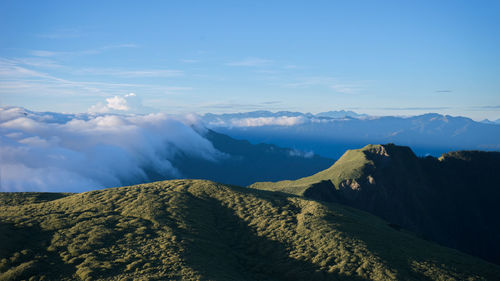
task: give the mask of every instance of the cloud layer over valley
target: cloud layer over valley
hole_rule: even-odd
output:
[[[42,113],[33,112],[17,107],[2,107],[0,111],[0,138],[1,142],[0,153],[0,191],[56,191],[77,192],[93,189],[148,181],[148,174],[153,173],[169,179],[182,176],[171,160],[179,153],[193,157],[212,161],[216,161],[224,155],[215,149],[210,142],[191,127],[193,121],[181,119],[164,114],[156,114],[128,116],[122,115]],[[107,105],[121,105],[112,100]]]

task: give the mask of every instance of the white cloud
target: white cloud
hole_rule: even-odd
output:
[[[142,105],[140,98],[134,93],[130,93],[122,96],[117,95],[106,99],[106,104],[100,102],[90,107],[88,110],[89,113],[107,113],[114,112],[116,113],[121,112],[138,113],[142,113],[151,112],[152,108],[148,108]]]
[[[319,118],[311,114],[306,114],[298,113],[299,115],[294,114],[292,112],[288,112],[293,114],[288,114],[285,112],[280,112],[274,113],[267,111],[254,111],[252,112],[216,115],[212,114],[206,114],[202,119],[207,126],[212,128],[223,127],[229,128],[236,127],[244,128],[249,127],[278,126],[285,126],[283,127],[295,126],[305,124],[317,124],[335,122],[348,120],[350,119],[334,118]]]
[[[195,131],[190,124],[164,114],[156,114],[129,116],[109,115],[74,115],[55,113],[37,113],[14,107],[2,107],[0,111],[0,141],[2,145],[0,149],[0,191],[60,191],[77,192],[99,188],[148,181],[148,174],[157,174],[169,179],[181,176],[172,161],[179,153],[215,161],[222,155],[212,146],[210,142]]]
[[[88,110],[89,113],[105,113],[109,112],[110,108],[106,105],[101,102],[100,102],[96,104],[91,106]]]
[[[129,110],[125,97],[114,96],[114,97],[106,99],[107,103],[107,107],[108,107],[111,109],[119,110],[121,111],[125,111]]]
[[[346,94],[352,94],[357,93],[361,90],[360,86],[355,84],[349,83],[340,82],[339,79],[331,77],[323,77],[305,77],[297,79],[297,81],[292,83],[288,83],[283,86],[293,88],[307,88],[316,86],[325,87],[333,90],[334,92]]]
[[[252,127],[269,126],[273,125],[286,126],[290,126],[302,124],[308,121],[307,119],[301,116],[294,117],[284,116],[279,117],[266,117],[250,118],[232,119],[230,125],[236,127]]]

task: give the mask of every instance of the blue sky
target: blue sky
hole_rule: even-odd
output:
[[[42,111],[85,112],[89,110],[142,112],[159,111],[174,113],[235,112],[257,110],[287,110],[309,112],[346,109],[377,115],[411,115],[429,112],[468,116],[477,119],[500,119],[500,1],[390,1],[86,1],[0,1],[0,102],[2,106],[11,105]]]

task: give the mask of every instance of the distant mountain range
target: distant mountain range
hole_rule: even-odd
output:
[[[340,118],[352,117],[353,118],[365,118],[370,117],[369,115],[365,114],[359,114],[355,112],[351,111],[339,110],[338,111],[334,111],[322,112],[316,114],[313,116],[320,117]]]
[[[490,124],[500,124],[500,119],[495,120],[491,121],[487,119],[483,119],[485,120],[480,121],[481,123]]]
[[[373,143],[385,143],[392,142],[409,146],[419,155],[432,155],[437,156],[448,151],[465,149],[488,150],[500,150],[500,125],[477,122],[469,118],[448,116],[432,113],[409,117],[396,117],[392,116],[380,117],[361,116],[347,112],[336,112],[325,114],[305,114],[294,112],[280,112],[274,113],[262,111],[240,114],[205,115],[202,119],[209,128],[237,139],[244,139],[254,143],[267,143],[313,152],[320,155],[337,159],[347,150]]]
[[[203,115],[203,119],[206,123],[211,124],[220,124],[231,125],[231,121],[246,118],[259,118],[282,117],[294,117],[317,118],[325,117],[328,118],[365,118],[370,116],[363,114],[359,114],[355,112],[351,111],[347,111],[343,110],[335,111],[322,112],[317,114],[286,111],[271,112],[269,111],[262,110],[260,111],[256,111],[240,113],[215,114],[209,113]]]
[[[213,161],[178,152],[172,162],[180,172],[183,178],[200,179],[206,179],[222,183],[246,186],[258,181],[273,181],[287,179],[297,179],[327,168],[334,163],[333,159],[322,157],[314,154],[263,143],[254,145],[244,140],[237,140],[225,135],[211,130],[201,132],[203,137],[210,141],[213,146],[220,152],[224,153],[225,157],[220,157],[217,161]],[[169,179],[161,175],[150,173],[148,178],[153,181]]]
[[[372,215],[340,204],[319,202],[284,193],[264,191],[199,180],[174,180],[74,194],[48,193],[0,193],[0,280],[284,280],[385,280],[496,280],[500,274],[500,267],[482,260],[419,238],[407,231],[399,229]]]
[[[485,259],[500,265],[500,221],[498,217],[500,213],[500,152],[466,151],[459,151],[447,153],[438,158],[430,157],[419,158],[406,146],[386,145],[369,145],[361,149],[347,151],[332,167],[311,176],[290,181],[254,183],[251,188],[289,193],[323,201],[340,203],[370,212],[392,223],[393,227],[407,229],[420,235],[425,238]]]

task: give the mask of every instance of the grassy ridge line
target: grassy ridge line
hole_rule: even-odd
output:
[[[28,204],[0,206],[0,280],[28,279],[71,280],[130,280],[138,278],[184,280],[449,280],[493,280],[500,275],[500,267],[417,238],[410,233],[393,230],[384,221],[366,213],[342,205],[322,203],[284,194],[224,185],[202,180],[175,180],[75,194],[54,200]]]
[[[287,180],[275,182],[258,182],[251,185],[249,187],[257,189],[275,191],[279,191],[298,195],[302,196],[307,189],[313,184],[326,180],[330,180],[337,189],[342,181],[349,179],[356,179],[365,174],[366,167],[373,167],[373,161],[369,160],[364,152],[365,150],[379,147],[375,145],[368,145],[361,149],[349,150],[337,161],[329,168],[319,172],[311,176],[302,178],[297,180]]]
[[[74,194],[72,193],[61,193],[39,192],[0,192],[0,206],[4,205],[14,205],[31,204],[45,202],[65,197]]]
[[[326,202],[337,202],[370,212],[394,224],[411,231],[447,247],[451,247],[500,265],[500,225],[497,214],[500,210],[497,203],[500,196],[498,185],[500,178],[497,170],[500,165],[500,152],[470,151],[459,151],[447,153],[438,158],[430,157],[417,157],[409,147],[387,144],[383,145],[369,145],[357,150],[349,150],[333,165],[328,169],[308,177],[292,181],[254,183],[251,188],[288,193]]]

